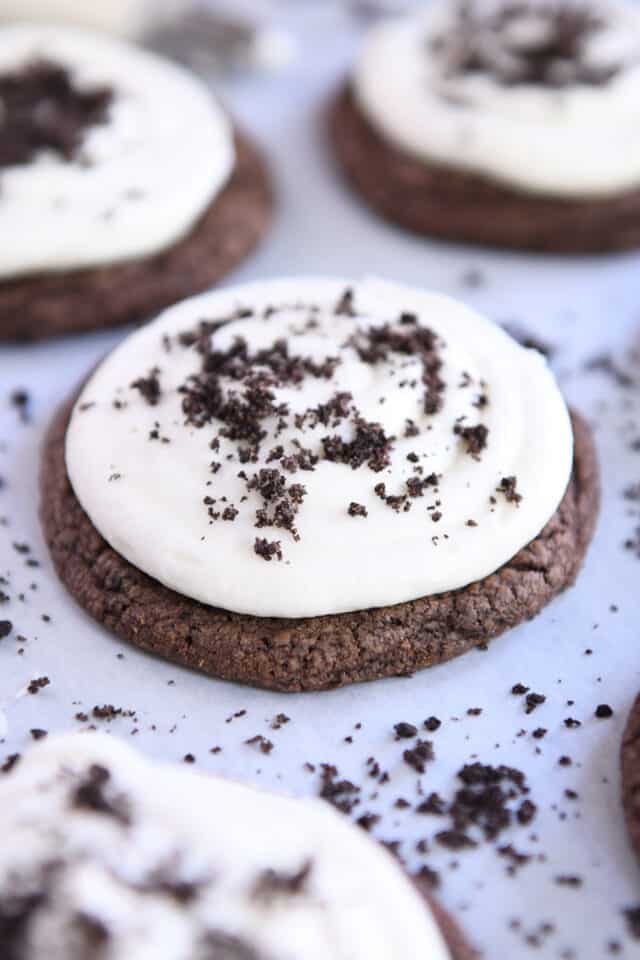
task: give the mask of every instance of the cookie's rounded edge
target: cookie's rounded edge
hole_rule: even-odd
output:
[[[424,885],[416,881],[419,891],[426,901],[441,932],[451,956],[451,960],[478,960],[480,954],[468,942],[462,930],[453,916],[440,905],[436,899]]]
[[[628,831],[633,847],[639,859],[640,857],[640,694],[632,706],[625,728],[621,749],[622,802]]]
[[[330,103],[328,116],[330,137],[337,160],[348,181],[372,208],[386,219],[416,233],[447,241],[517,250],[564,254],[604,253],[640,247],[640,189],[607,198],[577,200],[525,193],[474,174],[415,158],[380,135],[356,103],[350,82],[346,81]]]
[[[230,179],[194,228],[183,238],[167,250],[153,256],[108,266],[32,276],[10,280],[0,280],[0,339],[25,341],[106,328],[142,321],[175,302],[204,290],[218,281],[248,256],[262,238],[270,223],[273,204],[273,191],[267,163],[254,143],[243,132],[235,131],[236,162]]]
[[[574,582],[593,532],[599,505],[599,477],[596,455],[589,427],[578,414],[572,414],[575,442],[574,471],[563,502],[540,535],[497,572],[462,589],[388,607],[306,619],[258,618],[207,606],[173,592],[137,569],[110,547],[93,526],[73,492],[66,470],[64,446],[73,399],[57,412],[45,441],[41,472],[41,523],[59,578],[83,609],[117,635],[142,649],[219,678],[286,692],[319,690],[392,676],[407,675],[464,653],[537,614],[556,595]]]

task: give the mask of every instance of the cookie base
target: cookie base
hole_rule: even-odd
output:
[[[273,202],[270,178],[266,163],[253,143],[243,134],[235,132],[236,165],[229,181],[194,228],[182,239],[166,251],[150,257],[97,268],[31,276],[0,282],[0,338],[23,341],[83,332],[142,321],[177,301],[207,289],[238,265],[260,241],[270,222]]]
[[[298,619],[254,617],[208,606],[176,593],[140,571],[110,547],[94,527],[75,495],[68,478],[64,453],[65,437],[73,400],[58,412],[46,437],[41,475],[41,522],[57,573],[68,590],[87,612],[116,635],[142,649],[219,678],[286,692],[319,690],[392,676],[408,675],[460,655],[537,614],[556,595],[574,582],[592,535],[599,504],[599,478],[596,456],[589,428],[579,416],[573,413],[575,451],[573,475],[562,503],[541,534],[494,574],[462,589],[391,606],[335,615]]]
[[[413,232],[455,242],[511,249],[564,254],[597,253],[632,249],[640,246],[640,189],[605,198],[565,199],[547,195],[528,194],[474,174],[424,161],[405,152],[380,135],[357,105],[351,86],[347,82],[330,105],[329,121],[331,138],[338,161],[347,178],[369,205],[385,218]]]

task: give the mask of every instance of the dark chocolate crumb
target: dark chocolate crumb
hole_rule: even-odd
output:
[[[535,692],[531,692],[526,695],[525,704],[525,713],[530,714],[546,701],[546,696]]]
[[[14,753],[9,755],[4,762],[0,768],[0,772],[5,773],[9,773],[17,764],[21,760],[21,755],[18,753]]]
[[[396,739],[410,739],[417,735],[417,727],[412,724],[405,722],[400,722],[394,725],[394,731],[396,735]]]
[[[489,431],[485,425],[480,424],[470,427],[464,427],[458,423],[454,427],[454,434],[458,436],[464,441],[467,453],[477,458],[487,446]]]
[[[266,561],[271,561],[274,557],[281,562],[282,559],[281,541],[269,541],[265,538],[260,538],[256,537],[254,545],[254,550],[256,554]]]
[[[519,505],[523,498],[521,494],[517,490],[517,479],[514,475],[502,478],[498,487],[496,488],[496,492],[503,494],[507,502]]]
[[[601,719],[605,719],[610,718],[613,714],[613,709],[607,704],[601,704],[596,707],[595,713],[595,717]]]
[[[576,875],[559,875],[554,878],[554,882],[559,885],[575,888],[580,888],[583,884],[583,879]]]
[[[431,716],[424,721],[424,727],[430,732],[434,732],[438,730],[441,725],[441,721],[435,716]]]
[[[261,735],[258,734],[246,740],[245,739],[245,744],[251,746],[257,746],[262,753],[266,755],[270,754],[274,748],[273,742]]]
[[[419,739],[413,748],[408,749],[403,752],[403,758],[405,763],[421,774],[425,771],[427,763],[432,762],[435,758],[432,742]]]

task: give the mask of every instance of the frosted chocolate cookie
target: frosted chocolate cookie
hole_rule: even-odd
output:
[[[497,326],[449,298],[372,279],[352,284],[337,280],[297,279],[253,284],[185,301],[124,341],[93,373],[75,400],[58,414],[46,442],[42,475],[42,522],[58,575],[82,606],[115,633],[139,646],[220,677],[283,690],[309,690],[415,671],[459,654],[531,616],[574,580],[592,533],[598,502],[597,468],[588,428],[576,415],[572,420],[542,354],[521,347]]]
[[[640,858],[640,696],[633,705],[628,719],[623,740],[621,754],[623,804],[628,828],[634,849]]]
[[[260,238],[270,217],[271,198],[267,170],[252,143],[233,129],[225,113],[198,80],[183,69],[115,39],[70,28],[20,25],[0,28],[0,228],[7,239],[0,249],[0,338],[35,338],[142,320],[176,300],[208,287],[245,257]]]
[[[379,213],[411,230],[454,241],[554,252],[596,252],[640,246],[640,131],[637,114],[640,95],[640,12],[636,4],[602,0],[563,3],[496,0],[437,0],[418,14],[380,24],[367,36],[350,78],[331,107],[332,138],[341,164],[356,189]]]
[[[88,734],[62,737],[33,748],[0,783],[0,815],[5,837],[0,854],[0,932],[5,960],[83,960],[98,955],[106,960],[284,960],[329,957],[339,960],[387,960],[390,956],[415,960],[471,960],[475,956],[451,920],[420,893],[390,853],[322,801],[293,799],[179,768],[152,764],[112,737]]]

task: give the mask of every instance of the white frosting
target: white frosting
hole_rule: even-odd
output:
[[[115,93],[107,124],[90,127],[81,146],[82,163],[66,161],[47,151],[32,163],[1,169],[0,230],[11,242],[0,245],[0,279],[38,272],[83,268],[148,256],[169,248],[190,230],[228,180],[234,161],[233,136],[226,116],[199,81],[182,68],[114,39],[72,28],[19,25],[0,29],[0,74],[16,71],[32,60],[45,58],[67,68],[79,89],[111,87]]]
[[[437,36],[455,36],[457,3],[436,0],[414,16],[386,22],[371,29],[354,69],[353,82],[358,104],[382,135],[416,157],[486,176],[531,192],[570,197],[614,194],[640,186],[640,8],[637,4],[613,2],[599,6],[607,19],[607,26],[591,35],[586,44],[586,60],[595,67],[622,64],[622,69],[608,82],[601,85],[576,84],[560,88],[531,84],[503,85],[486,72],[447,75],[444,56],[429,46]],[[495,44],[497,55],[506,53],[498,37],[488,36],[485,42]],[[475,6],[486,13],[493,4],[486,1]],[[530,22],[522,25],[526,31],[537,28]]]
[[[66,22],[112,32],[123,36],[136,37],[158,23],[170,20],[186,10],[191,4],[191,0],[0,0],[0,20],[29,22],[44,21],[49,23]]]
[[[110,937],[99,953],[106,960],[197,960],[219,955],[203,949],[202,938],[208,930],[238,938],[262,960],[447,960],[449,955],[429,908],[390,854],[322,801],[290,799],[178,768],[150,764],[118,741],[102,735],[86,734],[58,738],[34,747],[0,784],[0,820],[3,842],[0,852],[0,897],[41,890],[38,868],[62,858],[64,865],[54,875],[49,897],[28,925],[24,960],[76,960],[87,955],[73,933],[73,919],[79,914],[105,927]],[[91,765],[106,768],[111,776],[100,792],[129,818],[128,825],[106,813],[78,807],[74,801],[79,785],[86,783]],[[291,877],[308,865],[309,871],[300,893],[261,898],[254,896],[256,881],[267,869]],[[196,895],[183,903],[158,888],[159,879],[195,885]]]
[[[254,284],[206,295],[175,306],[121,344],[91,376],[76,405],[67,435],[66,460],[72,487],[91,520],[112,547],[139,568],[180,593],[215,606],[261,616],[305,617],[388,605],[460,587],[491,574],[538,534],[555,511],[567,487],[572,465],[572,432],[566,407],[542,354],[521,347],[497,326],[450,298],[372,279],[353,284],[340,280],[296,279]],[[288,403],[291,414],[305,411],[347,389],[365,421],[381,423],[388,437],[395,436],[388,468],[378,472],[321,459],[313,472],[298,470],[286,482],[304,484],[307,492],[296,519],[300,540],[278,528],[255,529],[256,512],[263,500],[238,475],[243,468],[249,476],[262,467],[279,467],[266,456],[277,443],[292,451],[295,440],[321,454],[323,437],[338,433],[350,442],[356,430],[350,421],[335,429],[306,422],[303,434],[289,425],[276,437],[276,417],[264,422],[268,432],[257,463],[239,464],[236,443],[221,438],[217,454],[209,448],[221,424],[213,422],[200,429],[186,426],[179,387],[200,368],[201,354],[172,340],[169,353],[162,341],[194,328],[203,318],[222,319],[239,307],[253,307],[257,314],[222,326],[212,338],[220,351],[242,335],[254,351],[288,336],[291,354],[315,357],[341,356],[332,379],[307,377],[300,386],[274,387],[275,401]],[[410,311],[441,338],[442,377],[447,386],[441,411],[425,415],[420,363],[399,353],[372,367],[344,343],[354,332],[397,320],[402,311]],[[373,487],[384,481],[387,495],[401,494],[416,468],[439,475],[437,492],[430,488],[412,502],[410,512],[395,512],[376,495]],[[489,430],[487,448],[475,459],[453,430],[457,422],[472,427],[483,423]],[[155,367],[160,369],[161,394],[157,405],[151,406],[129,385]],[[239,508],[236,521],[209,523],[203,499],[206,495]],[[283,561],[266,562],[252,549],[257,536],[282,543]],[[346,287],[352,286],[357,317],[334,314],[334,308]],[[522,501],[518,506],[496,491],[503,477],[515,476]],[[317,305],[317,329],[304,331],[310,305]],[[347,514],[352,500],[369,510],[366,518]],[[404,438],[406,419],[415,421],[420,435]],[[262,318],[265,306],[297,305]],[[474,405],[481,393],[489,398],[482,410]],[[158,434],[171,442],[148,439],[157,423]],[[436,509],[443,515],[437,523],[431,518]],[[222,464],[213,476],[211,461]],[[416,452],[418,464],[406,458]]]

